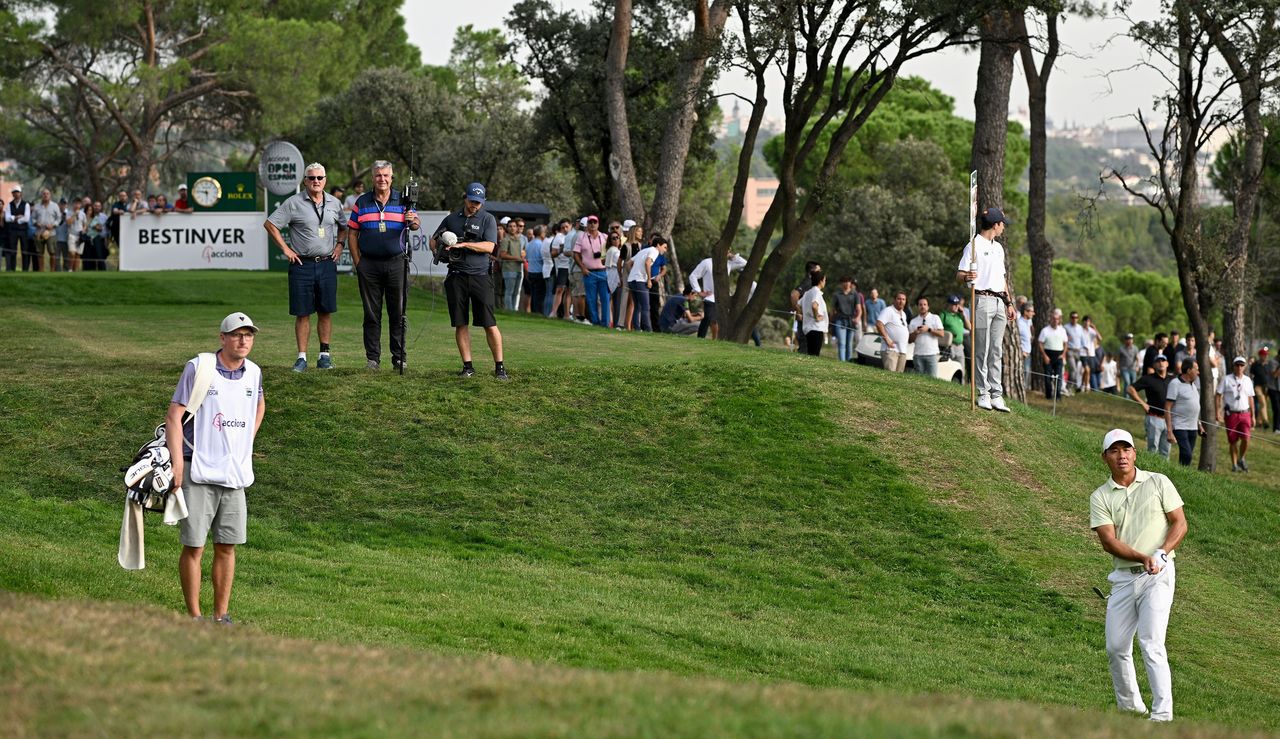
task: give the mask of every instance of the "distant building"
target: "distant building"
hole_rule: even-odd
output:
[[[747,226],[754,229],[759,227],[776,194],[779,184],[779,180],[775,178],[754,178],[748,178],[744,201],[744,209],[743,218]]]

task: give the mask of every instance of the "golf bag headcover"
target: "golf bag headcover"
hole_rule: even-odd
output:
[[[129,467],[122,469],[128,498],[149,511],[164,512],[167,499],[172,489],[173,477],[171,456],[167,444],[167,424],[161,424],[154,429],[153,437],[141,446]],[[193,417],[207,395],[212,382],[216,357],[211,353],[202,353],[198,356],[192,391],[182,419],[184,424]]]

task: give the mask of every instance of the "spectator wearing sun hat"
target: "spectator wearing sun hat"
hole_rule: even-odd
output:
[[[1247,361],[1243,355],[1234,358],[1231,374],[1226,375],[1219,381],[1215,395],[1216,417],[1219,423],[1225,423],[1232,461],[1232,471],[1248,472],[1248,467],[1245,458],[1253,424],[1252,404],[1255,393],[1253,382],[1246,371]]]
[[[586,217],[586,230],[580,234],[572,250],[575,261],[582,272],[588,313],[592,324],[602,327],[609,327],[612,322],[605,255],[607,248],[607,235],[599,230],[599,218],[593,214]]]

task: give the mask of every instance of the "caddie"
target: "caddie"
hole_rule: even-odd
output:
[[[1173,696],[1165,640],[1175,586],[1174,553],[1188,530],[1182,500],[1172,482],[1162,474],[1140,470],[1135,467],[1136,451],[1130,432],[1114,428],[1103,437],[1102,456],[1111,473],[1111,478],[1092,493],[1090,500],[1090,524],[1105,551],[1113,555],[1114,569],[1108,577],[1111,587],[1105,622],[1106,647],[1117,704],[1121,710],[1147,713],[1136,677],[1132,652],[1135,632],[1142,651],[1152,695],[1150,720],[1171,721],[1173,717]]]
[[[216,354],[215,373],[207,395],[191,421],[184,425],[182,420],[194,383],[198,358],[191,359],[185,367],[171,401],[166,420],[167,434],[166,441],[172,463],[173,487],[182,487],[189,514],[181,523],[180,538],[183,548],[178,567],[187,611],[195,620],[202,620],[200,601],[203,550],[211,532],[215,546],[211,576],[214,595],[214,622],[230,626],[228,611],[235,570],[235,546],[246,542],[247,509],[244,490],[255,481],[252,464],[253,443],[264,416],[265,406],[260,367],[248,359],[258,329],[245,313],[233,313],[224,318],[220,327],[221,348]]]

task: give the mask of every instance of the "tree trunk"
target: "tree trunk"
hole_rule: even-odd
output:
[[[671,235],[675,224],[690,141],[697,117],[697,106],[708,62],[718,47],[719,39],[729,12],[730,0],[717,0],[709,8],[706,0],[694,0],[694,25],[676,77],[671,110],[663,137],[652,208],[647,209],[641,195],[631,150],[625,92],[625,73],[632,21],[632,0],[615,0],[615,11],[606,66],[606,109],[608,114],[611,145],[607,167],[614,181],[618,203],[625,217],[632,218],[645,226],[646,233],[663,235],[669,238],[667,259],[672,280],[678,290],[683,288],[683,273],[679,262],[677,245]]]
[[[1176,0],[1174,8],[1178,38],[1178,66],[1177,128],[1179,169],[1178,176],[1177,212],[1171,240],[1178,267],[1183,302],[1198,347],[1205,347],[1208,341],[1208,324],[1205,316],[1210,308],[1208,298],[1201,283],[1202,276],[1197,159],[1201,121],[1197,96],[1198,82],[1196,71],[1196,38],[1186,0]],[[1208,350],[1198,349],[1197,354],[1201,375],[1201,419],[1213,420],[1214,393]],[[1216,461],[1216,433],[1202,438],[1198,468],[1204,471],[1213,471]]]
[[[648,219],[637,216],[637,220],[645,223],[646,233],[659,233],[670,237],[674,229],[691,136],[697,119],[696,108],[707,64],[719,45],[719,40],[729,13],[730,3],[726,0],[718,0],[708,8],[707,0],[697,0],[694,9],[694,26],[685,55],[678,72],[674,89],[675,105],[663,136],[653,204]],[[683,289],[684,283],[675,240],[670,240],[667,257],[671,277],[678,291]]]
[[[605,105],[610,133],[610,152],[608,156],[607,169],[613,182],[617,201],[625,216],[643,222],[645,211],[633,160],[625,95],[625,72],[631,35],[632,13],[632,0],[615,0],[614,16],[606,61]]]
[[[1040,331],[1047,325],[1055,303],[1053,284],[1053,247],[1046,239],[1046,114],[1048,82],[1059,51],[1058,14],[1050,11],[1046,16],[1047,48],[1040,67],[1036,67],[1024,15],[1014,16],[1015,30],[1019,36],[1019,49],[1028,91],[1030,114],[1030,161],[1026,241],[1031,263],[1032,301],[1035,308],[1032,333],[1032,378],[1023,378],[1032,389],[1043,389],[1048,381],[1043,375],[1046,370],[1040,352],[1034,348]]]
[[[1234,186],[1233,209],[1235,220],[1227,246],[1222,290],[1223,306],[1223,355],[1227,358],[1249,355],[1244,305],[1250,292],[1247,269],[1250,243],[1262,182],[1266,130],[1262,116],[1262,102],[1264,69],[1275,54],[1277,43],[1273,34],[1277,19],[1275,6],[1265,6],[1257,20],[1259,28],[1254,30],[1253,37],[1271,45],[1252,48],[1241,48],[1224,31],[1224,19],[1214,17],[1201,0],[1188,0],[1189,7],[1210,36],[1239,87],[1243,122],[1243,153]],[[1215,7],[1214,13],[1231,13]]]
[[[980,26],[981,41],[977,88],[975,94],[975,126],[971,160],[972,169],[977,170],[979,210],[1003,206],[1005,144],[1007,136],[1009,98],[1013,72],[1014,54],[1018,52],[1017,34],[1012,12],[998,8],[985,16]],[[1003,385],[1005,396],[1025,402],[1025,390],[1016,320],[1008,323],[1003,341]],[[1006,273],[1011,272],[1011,263],[1006,249]],[[1010,298],[1014,292],[1010,282]]]

